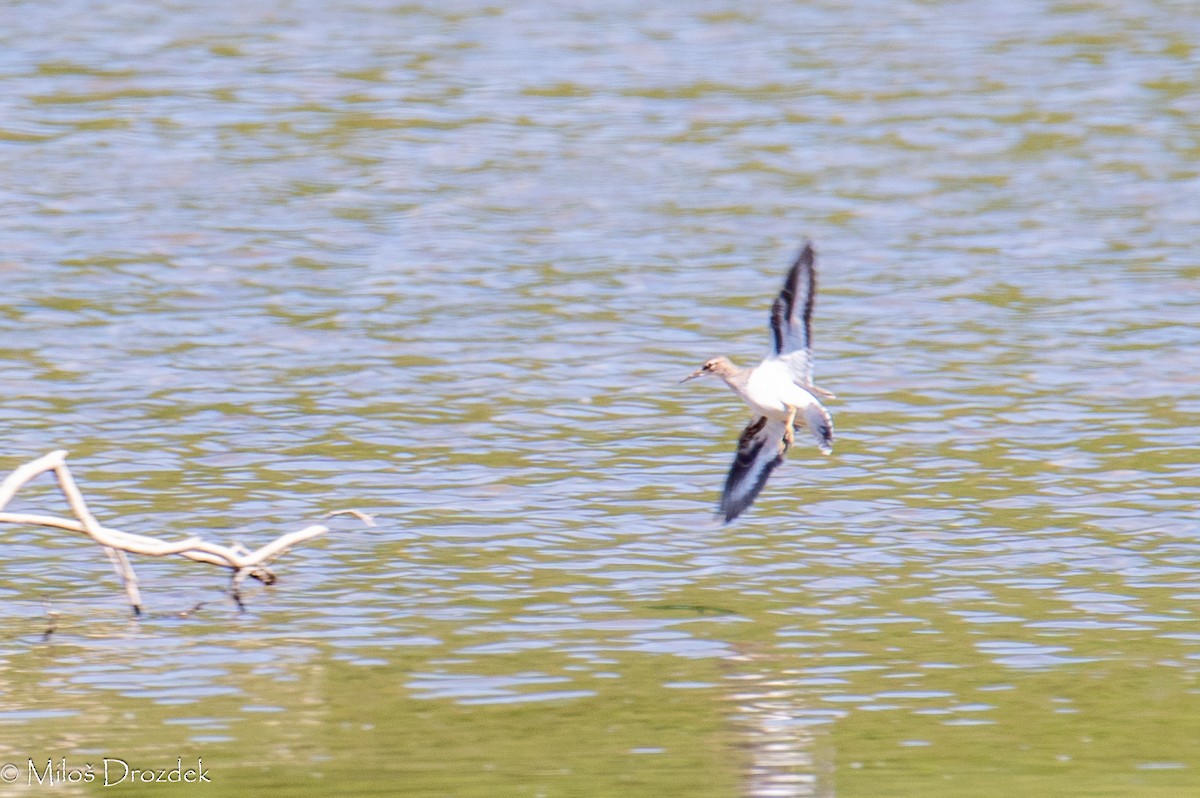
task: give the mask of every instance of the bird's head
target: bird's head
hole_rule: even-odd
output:
[[[702,367],[683,379],[681,383],[709,374],[715,374],[721,376],[725,376],[734,372],[734,367],[731,361],[724,357],[714,357],[705,362]]]

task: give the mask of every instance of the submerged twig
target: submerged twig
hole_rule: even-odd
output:
[[[197,613],[206,605],[206,602],[201,601],[190,608],[179,612],[178,615],[179,618],[188,618]]]
[[[44,632],[42,639],[46,643],[57,629],[58,618],[60,614],[51,608],[49,603],[46,599],[42,599],[43,607],[49,620],[47,627]]]
[[[251,552],[239,544],[226,546],[209,542],[194,536],[173,543],[148,536],[127,533],[101,525],[91,513],[66,464],[66,451],[58,450],[18,467],[0,485],[0,523],[45,526],[86,534],[104,548],[122,582],[128,599],[135,614],[140,614],[142,604],[137,580],[127,553],[151,556],[177,555],[200,562],[232,569],[231,592],[236,603],[242,609],[239,588],[247,577],[272,585],[277,580],[267,565],[296,545],[329,532],[325,525],[313,525],[283,535]],[[75,519],[35,514],[3,512],[18,490],[38,476],[52,471]],[[369,526],[375,526],[370,517],[356,510],[340,510],[328,515],[351,514]]]

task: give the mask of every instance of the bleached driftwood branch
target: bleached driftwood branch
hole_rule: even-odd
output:
[[[86,534],[104,548],[122,581],[135,614],[140,614],[142,605],[136,577],[126,553],[154,556],[178,555],[199,562],[225,567],[232,570],[231,593],[240,607],[240,586],[248,576],[267,584],[273,584],[277,578],[266,566],[295,545],[327,533],[330,529],[323,525],[313,525],[285,534],[253,551],[235,543],[228,546],[212,543],[195,536],[171,543],[148,536],[127,533],[101,525],[91,513],[66,464],[67,451],[59,450],[18,467],[0,485],[0,523],[45,526]],[[37,514],[4,512],[5,508],[20,488],[45,472],[53,472],[75,518],[71,519]],[[355,510],[342,510],[328,515],[348,514],[356,517],[368,526],[375,526],[370,517]]]

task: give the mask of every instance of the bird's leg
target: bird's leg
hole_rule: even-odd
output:
[[[794,427],[797,408],[793,406],[788,406],[788,413],[785,425],[784,439],[781,453],[786,453],[794,443]]]
[[[810,386],[805,386],[807,390],[821,398],[830,399],[837,399],[836,395],[830,391],[815,385],[808,385]]]

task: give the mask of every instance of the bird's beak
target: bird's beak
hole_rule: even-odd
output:
[[[696,378],[702,376],[707,373],[703,368],[701,368],[688,376],[681,380],[679,384],[681,384]]]

